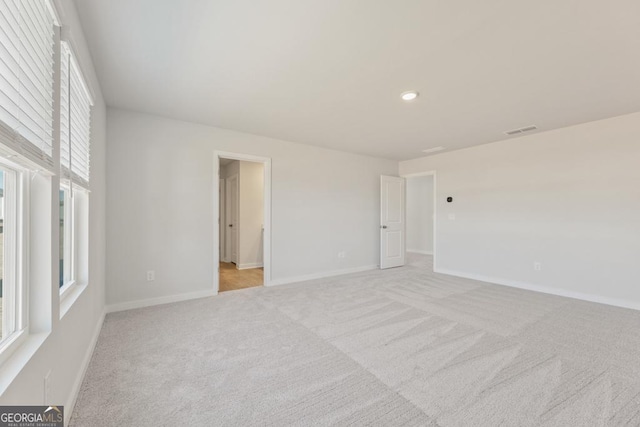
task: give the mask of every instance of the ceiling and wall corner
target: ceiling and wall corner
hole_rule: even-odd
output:
[[[448,151],[510,138],[502,132],[535,124],[539,132],[640,111],[640,1],[562,0],[543,2],[497,0],[445,2],[427,1],[405,1],[401,2],[277,0],[263,3],[245,0],[227,1],[82,0],[77,3],[108,105],[115,107],[286,140],[393,159],[421,158],[424,149],[443,145]],[[400,99],[401,92],[419,90],[420,97],[407,104]]]

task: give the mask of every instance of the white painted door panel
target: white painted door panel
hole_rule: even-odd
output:
[[[381,176],[381,214],[380,237],[380,269],[402,266],[405,260],[405,182],[404,178],[385,176]]]
[[[219,231],[219,255],[220,261],[224,262],[228,262],[226,239],[226,197],[226,180],[222,178],[219,181],[219,219],[218,223]]]
[[[226,217],[227,227],[227,243],[229,260],[237,265],[238,261],[238,235],[239,231],[238,210],[239,191],[238,174],[227,178],[226,195],[227,204],[226,205],[227,213]]]

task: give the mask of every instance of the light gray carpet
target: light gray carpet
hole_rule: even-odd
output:
[[[533,426],[640,426],[640,312],[499,286],[432,273],[429,257],[413,257],[406,267],[384,271],[374,271],[301,284],[227,292],[216,297],[118,313],[108,314],[73,414],[72,426],[346,425]]]

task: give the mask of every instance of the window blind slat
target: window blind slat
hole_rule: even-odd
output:
[[[6,45],[9,52],[13,52],[17,55],[18,50],[17,41],[19,40],[19,36],[16,32],[14,24],[7,18],[0,7],[0,42],[4,45]]]
[[[28,56],[21,56],[20,60],[21,70],[24,75],[24,81],[29,82],[36,88],[40,90],[42,95],[46,95],[47,93],[46,89],[50,88],[52,80],[52,73],[43,73],[40,67],[35,64],[33,59]],[[45,66],[52,68],[53,65],[53,62]]]
[[[0,47],[0,69],[2,69],[2,73],[0,75],[9,84],[13,87],[17,87],[19,80],[19,75],[17,71],[18,67],[18,62],[11,58],[4,55],[5,51]]]
[[[6,34],[2,34],[0,38],[0,47],[1,47],[0,51],[2,55],[3,60],[7,62],[11,62],[17,66],[19,57],[18,48],[13,45],[12,41],[7,38],[4,38]]]
[[[47,20],[47,16],[50,15],[50,12],[43,1],[36,0],[32,5],[35,17],[39,23],[38,28],[45,28],[48,24]],[[45,33],[40,32],[44,35]]]
[[[38,99],[38,94],[33,92],[33,89],[28,86],[30,85],[24,85],[20,88],[25,89],[25,90],[21,92],[22,100],[27,102],[20,102],[21,110],[25,111],[32,111],[36,113],[44,120],[50,123],[52,119],[52,105],[46,105],[41,103]]]
[[[78,131],[82,132],[85,128],[89,127],[88,119],[83,116],[78,114],[74,111],[71,115],[71,122],[73,127],[72,131],[73,129],[72,136],[74,131],[75,132],[76,132],[75,127],[78,127]]]
[[[46,131],[51,129],[51,126],[47,123],[43,123],[37,116],[34,112],[26,108],[20,108],[19,111],[20,127],[17,129],[18,133],[24,134],[25,129],[29,129],[35,132],[41,131]]]
[[[50,128],[52,124],[52,108],[49,106],[44,106],[39,103],[35,101],[34,97],[27,91],[23,91],[22,94],[22,100],[27,102],[20,102],[19,109],[25,116],[37,121],[41,120],[46,123],[47,123]]]
[[[4,123],[12,129],[13,129],[19,125],[19,121],[15,115],[10,111],[9,111],[2,107],[0,107],[0,122]]]
[[[7,1],[3,1],[5,2],[0,3],[0,13],[6,21],[10,24],[7,28],[10,28],[17,36],[17,29],[16,31],[17,26],[11,24],[15,22],[15,23],[19,22],[19,11],[17,2]]]
[[[73,111],[70,117],[71,117],[71,123],[75,126],[79,127],[79,131],[90,126],[89,125],[88,118]]]
[[[24,48],[21,52],[24,56],[30,59],[35,67],[35,70],[51,70],[52,58],[50,55],[51,47],[53,43],[53,32],[51,31],[48,35],[49,40],[46,39],[42,28],[44,24],[38,25],[32,18],[34,13],[30,7],[31,2],[25,1],[23,5],[22,21],[23,35],[20,39]],[[51,30],[53,27],[53,21],[50,22]]]
[[[16,86],[12,84],[13,82],[6,80],[7,74],[0,74],[0,92],[4,94],[7,98],[8,102],[12,102],[12,105],[17,106],[19,99],[20,94],[16,88]],[[0,71],[4,70],[0,64]],[[4,103],[0,105],[5,105]]]

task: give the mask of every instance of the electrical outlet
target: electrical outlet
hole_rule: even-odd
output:
[[[43,405],[48,405],[52,402],[50,401],[51,395],[51,386],[52,372],[50,369],[45,376],[44,378],[43,399]]]
[[[539,262],[534,262],[534,270],[537,271],[541,271],[541,263]]]
[[[154,281],[155,279],[155,272],[154,270],[150,270],[148,271],[147,272],[147,281]]]

